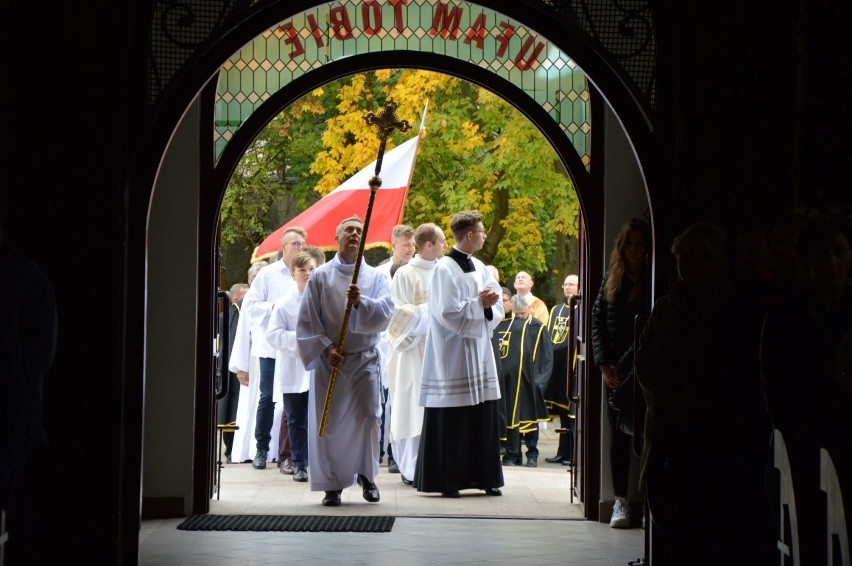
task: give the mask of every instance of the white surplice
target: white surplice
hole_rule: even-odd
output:
[[[503,318],[504,310],[501,300],[491,307],[492,318],[488,319],[478,296],[479,292],[487,287],[500,295],[501,288],[484,264],[476,258],[471,258],[475,270],[465,274],[453,258],[445,256],[438,261],[429,287],[428,304],[430,320],[422,369],[420,405],[424,407],[451,407],[470,406],[501,397],[491,339],[494,329]]]
[[[240,385],[237,412],[235,421],[240,430],[235,431],[231,455],[232,462],[240,463],[252,460],[256,452],[255,430],[256,426],[256,416],[259,397],[259,369],[260,365],[258,356],[250,356],[249,367],[249,386]],[[271,436],[270,446],[279,446],[280,426],[273,426],[270,432]],[[280,423],[283,413],[283,403],[276,403],[273,419],[273,423]],[[267,463],[277,460],[278,450],[269,450],[267,456]]]
[[[259,400],[260,370],[259,357],[252,353],[253,336],[265,341],[259,330],[252,331],[249,319],[241,315],[239,321],[229,363],[229,370],[235,373],[239,370],[249,372],[249,386],[240,385],[237,411],[235,422],[239,428],[234,434],[231,457],[232,462],[239,463],[253,459],[256,451],[255,433],[257,409]],[[272,425],[271,432],[270,446],[278,446],[280,427]],[[280,423],[283,413],[283,403],[276,403],[272,423]],[[277,460],[278,450],[268,450],[267,463]]]
[[[332,260],[316,269],[310,277],[302,299],[297,326],[297,341],[299,354],[306,369],[312,372],[309,393],[308,451],[311,459],[309,478],[312,491],[342,490],[354,484],[358,473],[373,481],[378,473],[381,381],[378,350],[379,334],[386,329],[393,310],[393,303],[386,278],[364,262],[361,264],[357,283],[360,289],[360,305],[351,309],[344,343],[345,361],[338,371],[330,407],[328,424],[324,436],[319,437],[319,428],[332,370],[326,357],[330,348],[338,342],[347,302],[346,295],[354,269],[354,264],[345,264],[336,256]]]
[[[416,255],[411,261],[396,272],[391,285],[391,290],[395,305],[395,310],[387,330],[390,348],[388,367],[388,377],[390,401],[393,407],[390,426],[393,455],[402,475],[410,480],[414,475],[423,419],[423,409],[419,404],[422,365],[429,320],[427,301],[427,292],[437,261],[423,259]]]
[[[280,387],[283,394],[308,392],[310,377],[309,373],[304,367],[298,353],[296,331],[300,305],[303,293],[299,292],[297,287],[293,286],[284,296],[277,299],[274,303],[266,331],[266,340],[276,351],[275,377],[276,383],[280,383]]]

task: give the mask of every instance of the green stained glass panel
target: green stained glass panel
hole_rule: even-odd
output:
[[[217,89],[214,141],[216,157],[221,155],[234,133],[263,101],[298,77],[327,63],[360,54],[406,50],[438,54],[479,66],[514,84],[545,110],[563,130],[587,168],[590,163],[591,116],[587,81],[583,72],[569,57],[546,38],[499,13],[475,4],[454,1],[420,0],[396,4],[379,0],[378,18],[373,4],[352,0],[338,0],[301,12],[258,36],[232,56],[222,68]]]

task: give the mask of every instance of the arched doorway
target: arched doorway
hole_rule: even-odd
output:
[[[222,65],[229,55],[256,34],[293,16],[294,8],[271,7],[259,11],[210,48],[179,90],[183,96],[176,96],[158,124],[162,129],[152,137],[151,160],[160,163],[158,178],[150,183],[156,186],[150,207],[151,223],[148,227],[148,256],[147,289],[150,305],[165,297],[180,298],[171,314],[183,313],[181,323],[197,330],[176,343],[163,328],[169,326],[148,309],[146,397],[148,415],[153,409],[175,415],[184,422],[176,435],[173,419],[166,425],[146,424],[146,458],[168,458],[193,444],[196,463],[211,462],[212,440],[202,432],[210,419],[204,407],[210,396],[212,322],[214,287],[214,227],[220,196],[229,173],[226,159],[214,164],[213,142],[204,137],[214,122],[214,84],[210,83],[196,98],[212,65]],[[484,85],[520,108],[545,133],[582,190],[584,225],[596,228],[584,231],[584,296],[592,296],[602,275],[606,230],[602,227],[607,216],[604,195],[607,179],[607,140],[622,141],[621,158],[627,157],[641,177],[641,193],[652,185],[650,174],[655,165],[647,127],[640,107],[612,70],[606,59],[537,13],[515,14],[532,28],[551,30],[566,50],[573,48],[589,60],[589,74],[600,78],[591,89],[590,99],[602,102],[592,109],[592,122],[607,125],[591,141],[590,155],[601,155],[600,168],[593,157],[589,169],[546,111],[508,81],[451,57],[390,48],[387,52],[356,54],[305,73],[282,88],[271,109],[334,77],[372,68],[406,66],[428,68],[454,74]],[[209,471],[183,461],[168,479],[146,469],[143,499],[165,493],[186,511],[203,511],[209,496]],[[583,471],[588,502],[595,505],[600,489],[600,449],[597,437],[591,433],[584,444],[587,467]],[[588,387],[586,418],[590,433],[599,426],[600,388]],[[187,241],[180,245],[190,253],[175,258],[174,229],[184,228]],[[174,359],[183,360],[181,373],[195,376],[194,381],[184,377],[178,386],[167,376],[175,373]],[[176,207],[193,207],[198,217],[193,225],[174,212]],[[250,138],[250,128],[231,134],[230,143],[237,149],[242,138]],[[176,271],[196,274],[194,279],[179,286],[173,278]],[[588,517],[596,519],[597,509],[589,505]],[[503,13],[520,12],[506,5]],[[195,406],[193,414],[187,415],[186,406]],[[160,258],[171,258],[171,262],[159,263]]]

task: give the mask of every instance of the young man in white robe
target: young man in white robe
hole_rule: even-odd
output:
[[[504,485],[500,455],[498,404],[501,397],[491,336],[504,314],[500,299],[501,289],[485,265],[470,255],[483,247],[486,237],[481,215],[475,211],[462,211],[453,216],[450,226],[455,242],[450,254],[440,259],[434,271],[427,301],[430,319],[422,370],[420,403],[424,408],[424,419],[414,481],[414,485],[420,492],[438,492],[447,497],[460,497],[459,491],[465,489],[482,489],[489,495],[501,495],[500,487]]]
[[[387,332],[383,332],[380,344],[383,392],[382,411],[382,426],[380,438],[380,464],[387,449],[388,473],[399,473],[399,468],[394,458],[393,451],[390,444],[391,401],[389,397],[389,387],[387,367],[390,353]],[[391,240],[391,257],[376,267],[377,271],[383,274],[391,286],[392,276],[392,270],[397,270],[413,258],[415,251],[415,231],[410,225],[398,224],[392,229]]]
[[[423,409],[419,404],[422,364],[429,321],[428,306],[426,302],[433,272],[439,258],[443,257],[447,244],[442,230],[435,224],[427,223],[418,227],[414,235],[414,241],[419,251],[408,263],[397,270],[391,284],[391,291],[396,307],[387,331],[390,348],[388,367],[389,400],[394,409],[390,416],[390,432],[392,452],[404,483],[411,486],[415,470],[423,417]]]
[[[293,479],[298,482],[308,482],[308,411],[310,374],[304,367],[298,355],[296,331],[300,306],[304,291],[311,274],[317,266],[317,261],[310,252],[304,251],[297,254],[292,261],[291,270],[295,285],[288,293],[275,301],[270,318],[265,338],[276,351],[275,378],[281,385],[294,472]]]
[[[357,283],[353,284],[352,278],[363,232],[363,224],[357,216],[342,221],[335,232],[339,252],[332,260],[315,270],[309,280],[301,303],[297,328],[297,340],[299,355],[306,369],[312,372],[309,394],[309,439],[310,469],[309,478],[311,491],[325,491],[323,506],[340,506],[342,490],[357,483],[362,487],[364,500],[377,503],[381,497],[374,482],[379,466],[379,436],[381,417],[381,372],[378,346],[381,332],[386,329],[393,311],[393,304],[387,279],[361,259]],[[323,436],[318,436],[333,367],[338,369],[329,409],[327,426]],[[343,346],[338,345],[347,303],[352,304]]]

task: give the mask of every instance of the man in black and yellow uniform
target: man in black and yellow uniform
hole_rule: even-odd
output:
[[[546,404],[551,414],[560,418],[560,427],[568,431],[560,434],[556,456],[544,460],[550,463],[572,464],[574,451],[574,404],[569,400],[573,392],[566,391],[569,372],[568,353],[568,346],[571,335],[569,327],[569,304],[571,297],[578,293],[578,275],[567,275],[562,286],[565,299],[550,310],[548,328],[553,346],[554,361],[549,386],[545,394]],[[575,360],[571,360],[570,371],[574,371]]]
[[[551,340],[546,325],[530,315],[530,308],[525,298],[515,294],[511,301],[514,318],[501,322],[497,329],[500,341],[501,363],[505,386],[503,397],[507,416],[507,434],[506,453],[503,458],[503,465],[514,465],[522,463],[520,439],[523,434],[527,450],[527,467],[537,467],[539,423],[549,421],[549,415],[545,402],[544,393],[547,388],[553,361]]]

